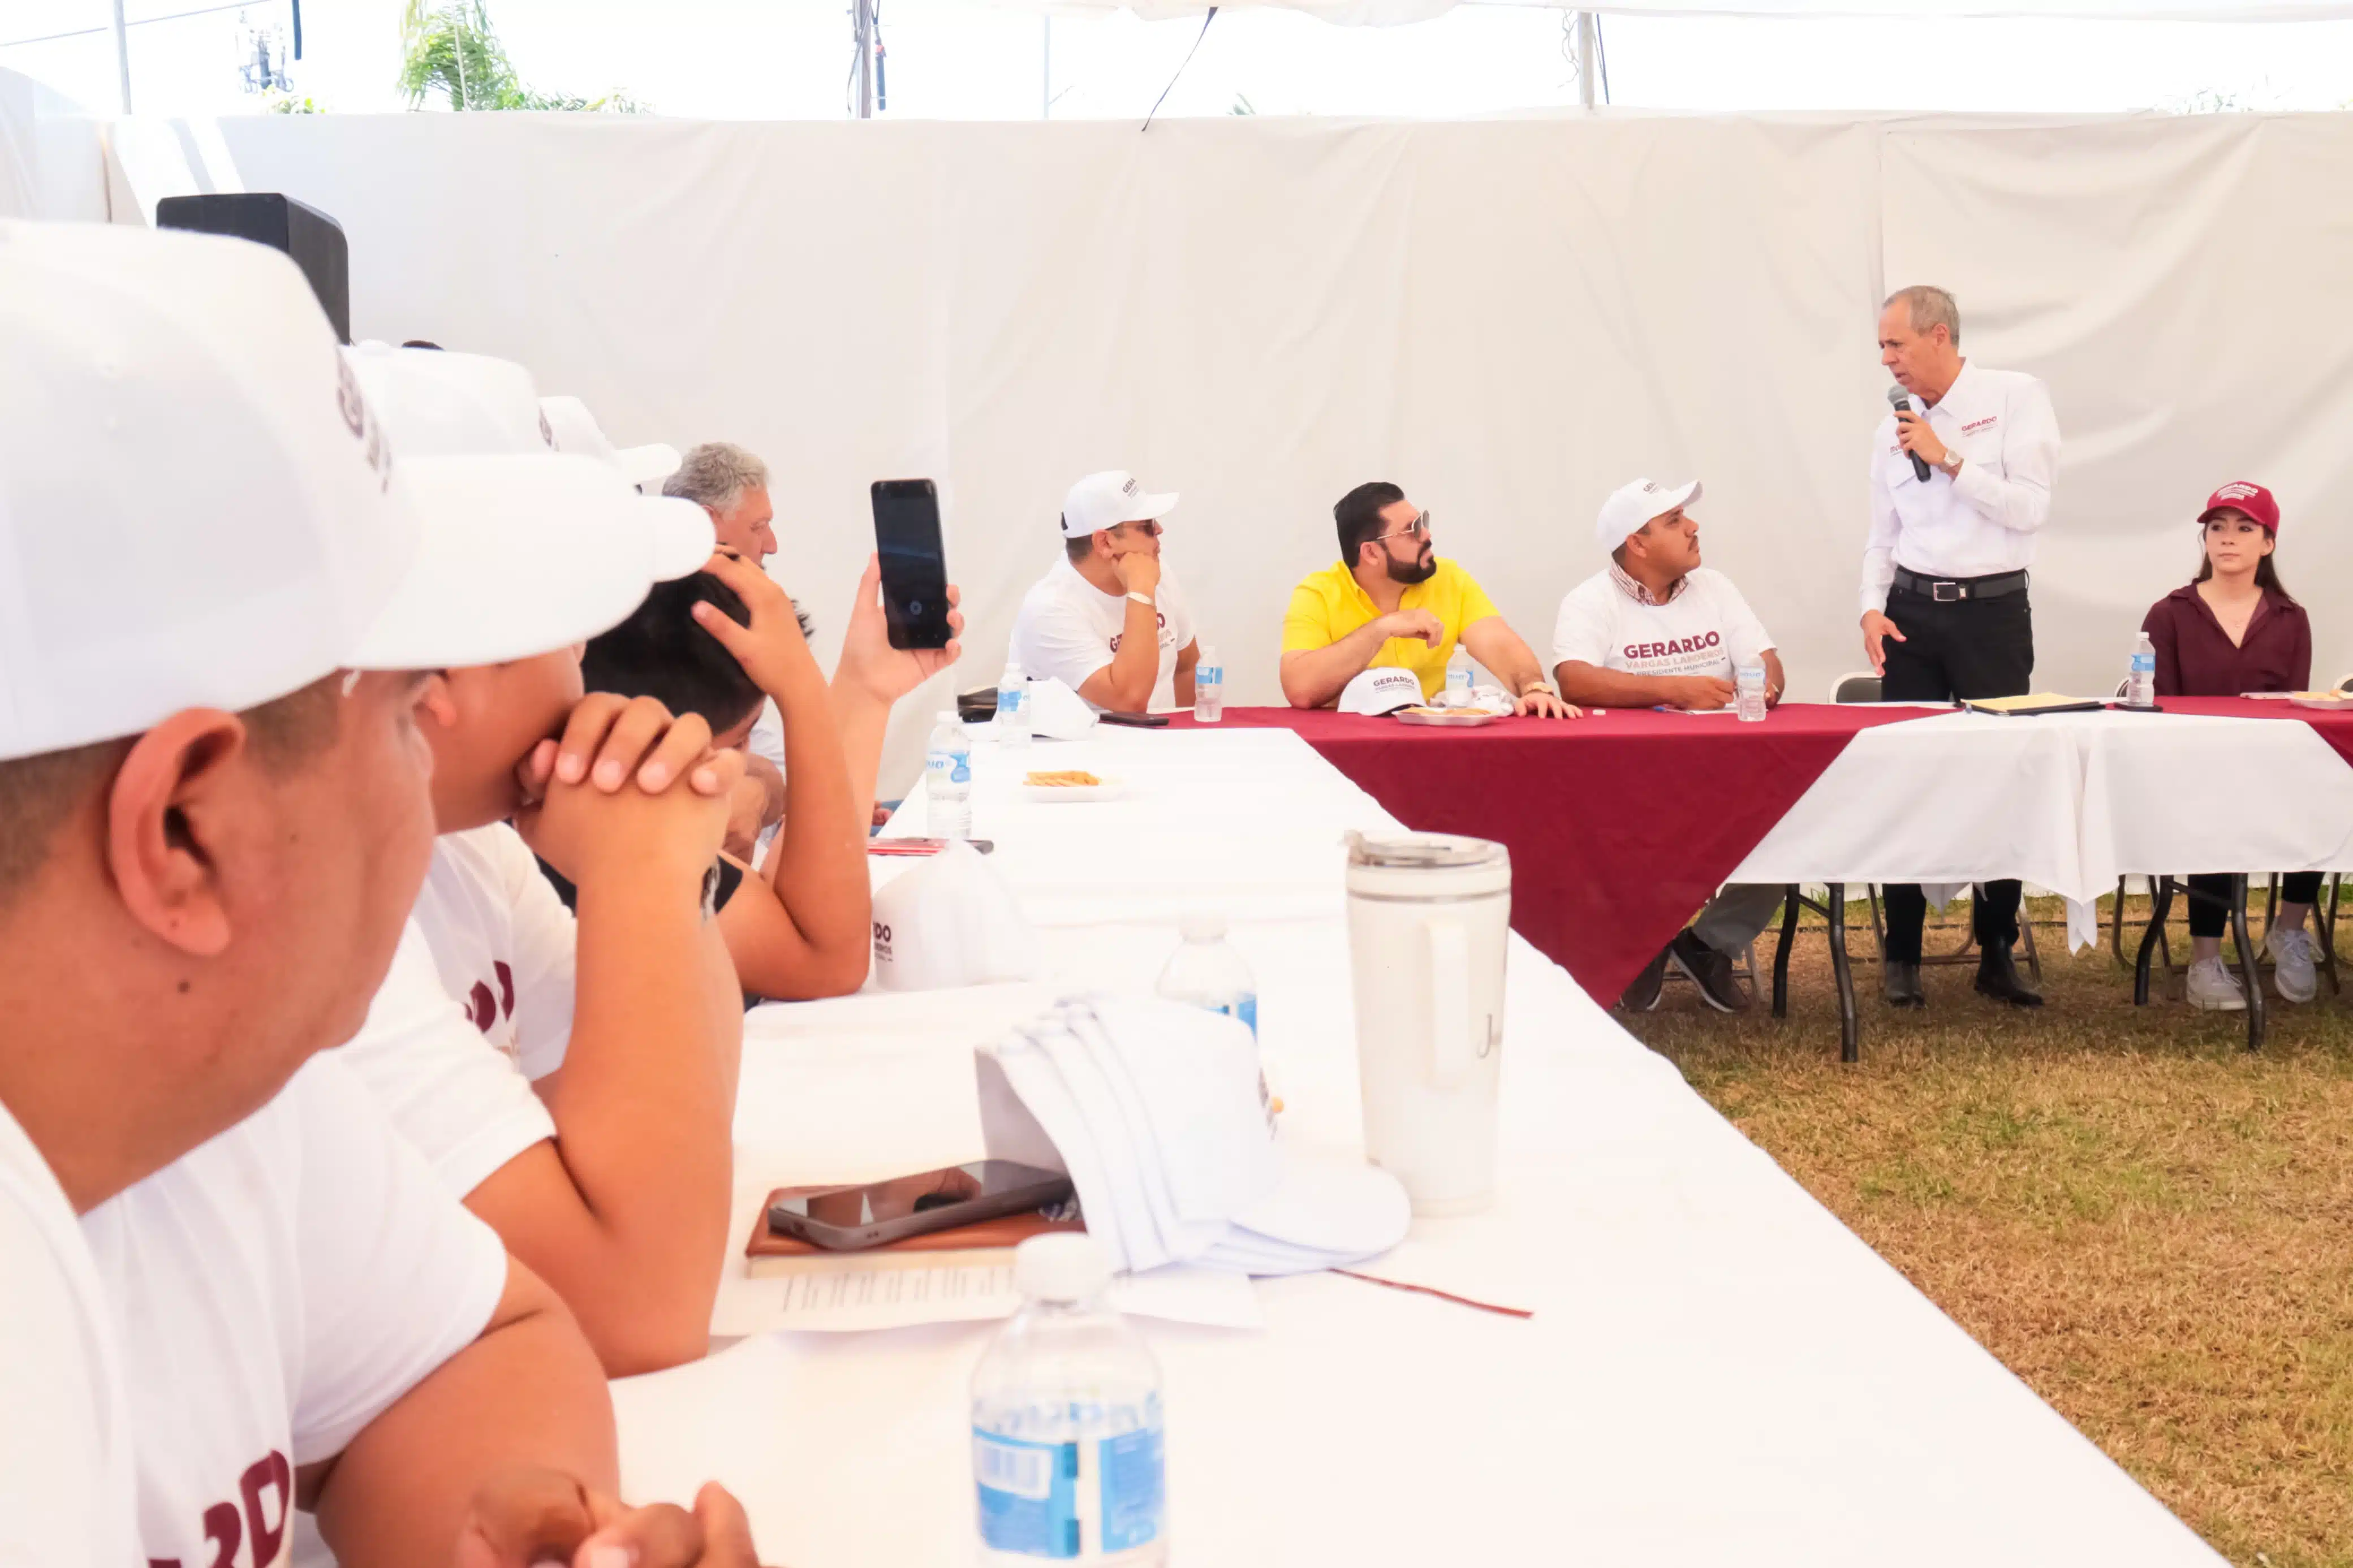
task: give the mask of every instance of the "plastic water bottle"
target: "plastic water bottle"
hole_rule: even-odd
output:
[[[2146,710],[2155,708],[2155,689],[2156,653],[2149,635],[2144,632],[2139,635],[2130,660],[2126,702],[2129,708]]]
[[[1767,669],[1761,661],[1739,664],[1736,668],[1736,696],[1737,719],[1742,721],[1764,721],[1767,716]]]
[[[927,745],[925,774],[927,799],[927,826],[933,837],[962,839],[970,837],[970,796],[971,786],[970,742],[955,710],[941,711]]]
[[[1467,695],[1472,690],[1474,684],[1471,659],[1459,644],[1448,661],[1446,688],[1449,692]]]
[[[1168,1561],[1160,1379],[1157,1364],[1141,1336],[1106,1300],[1112,1268],[1099,1243],[1082,1233],[1054,1233],[1031,1237],[1018,1247],[1013,1270],[1025,1303],[995,1338],[971,1380],[972,1448],[981,1562],[989,1568],[1028,1568],[1043,1560],[1096,1568],[1156,1568]]]
[[[1018,661],[1008,660],[997,689],[995,729],[1000,748],[1018,749],[1029,746],[1033,737],[1029,702],[1028,683]]]
[[[1223,671],[1214,647],[1203,644],[1194,673],[1196,689],[1195,719],[1201,723],[1221,722]]]
[[[1159,996],[1232,1016],[1244,1023],[1256,1038],[1258,998],[1254,977],[1242,959],[1225,940],[1228,928],[1224,917],[1211,912],[1186,916],[1180,927],[1184,942],[1163,968],[1155,987]]]

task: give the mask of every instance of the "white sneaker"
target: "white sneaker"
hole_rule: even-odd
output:
[[[2237,977],[2219,956],[2196,960],[2189,968],[2187,978],[2187,995],[2190,1005],[2204,1010],[2233,1012],[2245,1010],[2246,1001]]]
[[[2273,961],[2274,988],[2282,999],[2294,1003],[2309,1003],[2316,994],[2316,976],[2313,942],[2306,930],[2280,928],[2268,932],[2264,946],[2265,954]]]

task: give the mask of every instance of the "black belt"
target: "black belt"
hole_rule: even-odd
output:
[[[1963,579],[1936,579],[1918,574],[1898,566],[1894,573],[1894,586],[1939,603],[1998,597],[2027,590],[2030,574],[2024,570]]]

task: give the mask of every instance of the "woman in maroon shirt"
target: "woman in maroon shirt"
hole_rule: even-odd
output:
[[[2204,556],[2195,580],[2153,605],[2141,626],[2155,645],[2157,696],[2233,696],[2247,692],[2305,690],[2310,679],[2311,636],[2306,611],[2283,589],[2274,561],[2280,514],[2268,489],[2238,480],[2215,491],[2200,519]],[[2211,1010],[2242,1011],[2246,1004],[2236,976],[2221,960],[2221,938],[2232,887],[2229,875],[2200,875],[2187,879],[2196,896],[2188,902],[2193,952],[2187,990],[2192,1005]],[[2264,942],[2280,996],[2294,1003],[2312,1000],[2316,987],[2312,942],[2305,922],[2322,879],[2316,871],[2284,876],[2278,910]]]

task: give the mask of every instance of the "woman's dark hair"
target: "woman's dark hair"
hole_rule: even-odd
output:
[[[704,719],[715,734],[736,725],[758,710],[765,696],[728,650],[692,619],[691,605],[708,601],[739,624],[749,625],[749,613],[738,595],[716,576],[701,572],[656,584],[631,616],[587,643],[582,663],[585,689],[628,697],[651,696],[677,714],[694,713]]]
[[[1363,543],[1377,538],[1383,531],[1380,514],[1383,508],[1405,499],[1405,492],[1395,484],[1385,481],[1371,481],[1354,488],[1335,505],[1334,513],[1342,562],[1353,571],[1357,563]]]
[[[2277,594],[2286,604],[2294,605],[2298,602],[2284,587],[2275,566],[2276,534],[2273,534],[2274,551],[2259,559],[2253,578],[2260,588]],[[2213,574],[2211,558],[2205,551],[2203,542],[2206,524],[2202,520],[2200,524],[2200,563],[2192,583],[2200,583],[2210,580]]]

